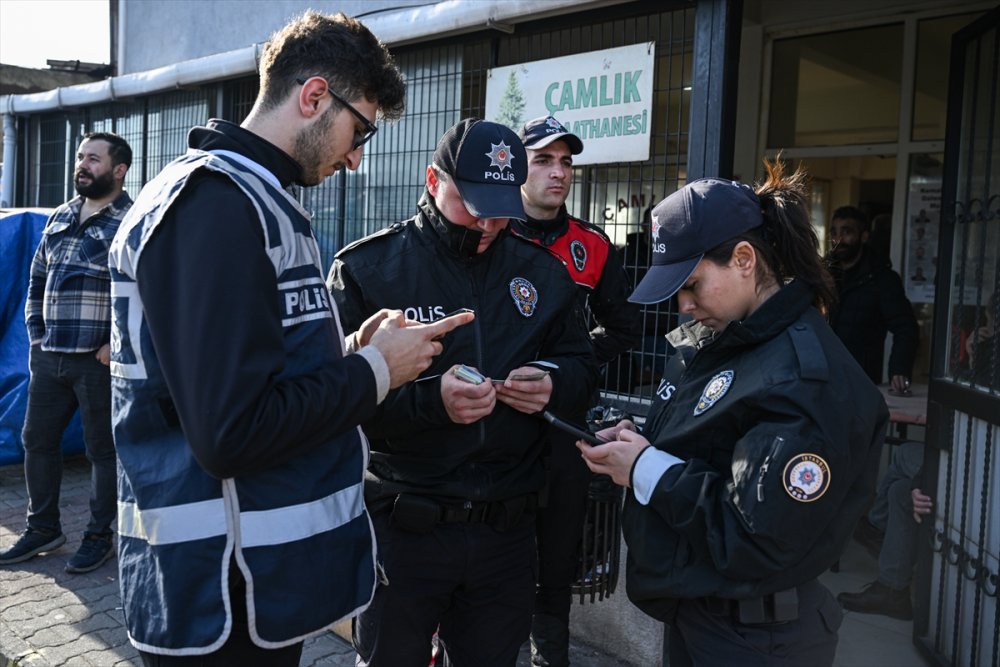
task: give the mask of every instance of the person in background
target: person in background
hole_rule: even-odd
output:
[[[894,448],[892,460],[879,483],[875,501],[866,518],[860,520],[853,536],[878,560],[878,578],[858,593],[843,592],[836,597],[845,610],[884,615],[903,620],[912,620],[911,584],[917,548],[917,526],[922,515],[930,512],[931,498],[920,490],[924,448],[923,442],[907,441]]]
[[[583,142],[551,115],[528,121],[518,133],[527,151],[528,171],[521,193],[526,219],[511,221],[511,233],[543,246],[562,261],[579,290],[581,304],[597,323],[589,334],[598,363],[605,366],[639,342],[642,333],[638,306],[627,301],[629,286],[616,248],[600,228],[569,214],[565,205],[572,183],[573,156],[583,152]],[[531,636],[532,664],[544,667],[568,666],[569,618],[572,584],[575,577],[591,474],[573,445],[574,437],[554,428],[549,431],[548,481],[544,501],[537,515],[537,533],[539,572]],[[565,416],[580,425],[593,398],[570,410]]]
[[[626,585],[629,599],[648,614],[669,624],[669,665],[832,665],[842,613],[831,593],[816,579],[837,560],[873,488],[889,415],[883,398],[824,320],[822,310],[834,300],[833,284],[818,253],[818,241],[809,220],[805,175],[800,170],[787,177],[781,163],[767,163],[767,180],[755,189],[737,182],[715,178],[698,179],[666,198],[653,209],[653,265],[629,299],[641,303],[658,303],[676,294],[680,312],[693,318],[667,335],[672,353],[641,433],[627,420],[597,433],[609,443],[593,446],[576,443],[591,469],[628,488],[621,524],[627,545]]]
[[[987,305],[983,310],[983,324],[975,329],[967,338],[964,343],[968,361],[969,371],[968,376],[977,384],[997,388],[1000,384],[1000,338],[997,334],[997,319],[1000,314],[1000,291],[993,294],[987,301]]]
[[[887,332],[892,332],[892,345],[888,363],[889,381],[893,390],[901,393],[909,390],[919,333],[912,306],[905,294],[900,276],[883,260],[878,260],[867,247],[870,229],[867,216],[859,209],[845,205],[834,212],[829,233],[833,246],[828,256],[837,291],[837,301],[830,311],[830,325],[872,381],[877,385],[883,382],[884,349]]]
[[[339,319],[327,292],[309,215],[289,191],[292,185],[314,186],[341,169],[357,170],[365,144],[376,132],[375,118],[392,119],[403,113],[404,82],[386,47],[356,19],[310,11],[284,25],[264,46],[260,64],[260,90],[254,106],[240,126],[217,119],[189,132],[189,149],[146,184],[115,238],[110,255],[113,306],[112,365],[114,431],[119,458],[119,566],[123,608],[129,638],[146,666],[298,665],[304,641],[367,606],[376,578],[373,536],[363,497],[363,474],[369,453],[358,423],[371,417],[392,388],[415,378],[443,348],[437,339],[472,317],[464,314],[430,325],[409,325],[400,312],[383,311],[358,324],[350,355],[346,353]]]
[[[337,254],[327,281],[345,323],[352,328],[383,308],[396,308],[434,318],[463,307],[476,312],[474,323],[445,337],[443,354],[415,381],[397,388],[363,425],[372,445],[368,499],[387,583],[377,589],[373,603],[356,620],[353,633],[360,664],[372,667],[427,664],[435,628],[454,666],[513,665],[529,634],[536,581],[535,513],[544,478],[542,459],[547,424],[539,414],[544,408],[563,415],[585,403],[596,387],[597,369],[575,287],[561,261],[538,245],[507,233],[508,220],[525,218],[520,190],[527,173],[526,154],[520,139],[504,125],[467,118],[444,133],[425,172],[426,190],[418,202],[416,215],[352,244]]]
[[[59,504],[63,465],[61,439],[78,407],[84,431],[85,453],[92,466],[89,522],[79,549],[66,564],[66,572],[81,573],[95,570],[114,555],[111,525],[116,515],[116,456],[111,427],[111,395],[109,371],[111,323],[110,277],[107,262],[109,245],[132,202],[122,185],[132,160],[132,150],[125,140],[114,133],[98,132],[85,135],[78,149],[73,182],[78,196],[59,207],[48,220],[31,266],[25,317],[30,345],[28,401],[22,437],[25,454],[24,467],[29,502],[25,530],[15,544],[0,553],[0,565],[15,564],[56,549],[67,541],[61,529]]]

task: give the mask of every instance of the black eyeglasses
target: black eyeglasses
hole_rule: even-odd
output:
[[[350,111],[364,126],[364,130],[355,129],[355,133],[352,151],[356,150],[370,140],[378,130],[377,126],[369,120],[344,98],[333,90],[328,81],[324,79],[327,84],[327,92],[336,100]],[[313,76],[306,78],[297,78],[296,81],[299,85],[303,85]]]

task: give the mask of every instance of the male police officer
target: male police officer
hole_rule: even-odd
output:
[[[559,414],[584,402],[595,388],[597,373],[574,287],[560,261],[533,244],[506,234],[507,221],[525,217],[519,191],[526,174],[526,155],[518,136],[500,124],[468,119],[446,131],[425,173],[426,189],[414,217],[345,248],[337,255],[328,282],[346,325],[351,329],[382,308],[443,313],[466,307],[476,311],[475,322],[446,336],[444,352],[418,380],[394,390],[364,427],[372,443],[370,506],[387,581],[355,624],[355,644],[363,665],[390,666],[426,663],[432,636],[437,627],[454,665],[512,665],[529,632],[535,584],[535,509],[544,478],[541,460],[545,423],[537,414],[546,407]]]
[[[637,343],[642,333],[638,305],[628,302],[629,285],[616,248],[600,228],[570,215],[565,205],[572,181],[573,156],[583,152],[583,142],[551,115],[528,121],[519,132],[528,154],[528,174],[521,191],[526,217],[524,221],[515,220],[511,225],[513,233],[543,246],[562,260],[578,289],[581,303],[593,315],[598,325],[589,333],[599,364],[610,362]],[[533,664],[543,666],[568,665],[568,626],[572,582],[576,572],[577,556],[586,508],[586,496],[591,475],[574,445],[575,437],[553,428],[548,438],[551,447],[547,503],[539,510],[537,530],[539,558],[539,577],[531,635]],[[585,401],[568,413],[576,423],[582,423],[587,406]]]

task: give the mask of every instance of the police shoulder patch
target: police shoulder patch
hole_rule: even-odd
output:
[[[578,271],[582,272],[585,269],[587,261],[587,251],[583,243],[574,239],[570,244],[570,250],[574,265]]]
[[[725,370],[712,377],[706,385],[698,402],[693,412],[693,416],[698,416],[709,409],[725,395],[731,386],[734,378],[734,372],[731,370]]]
[[[516,277],[511,280],[509,287],[510,294],[519,312],[525,317],[530,317],[534,314],[538,301],[538,292],[531,282],[524,278],[520,277]]]
[[[784,468],[782,479],[785,490],[792,499],[801,502],[811,502],[820,498],[829,488],[831,477],[831,473],[827,462],[820,456],[810,453],[802,453],[791,458]]]

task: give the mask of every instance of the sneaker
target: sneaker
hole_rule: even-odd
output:
[[[863,546],[872,557],[878,560],[884,539],[884,532],[880,530],[869,521],[867,517],[862,517],[858,522],[853,535],[854,540]]]
[[[87,533],[82,541],[80,548],[67,563],[65,569],[69,573],[85,573],[95,570],[108,560],[114,555],[113,543],[110,534],[102,535]]]
[[[837,596],[837,600],[846,611],[883,615],[902,620],[912,620],[913,617],[909,586],[901,590],[891,588],[875,580],[859,593],[842,593]]]
[[[64,544],[66,539],[62,533],[50,534],[40,532],[29,527],[22,534],[16,543],[10,548],[0,553],[0,565],[6,565],[18,563],[28,560],[39,554],[52,551]]]

